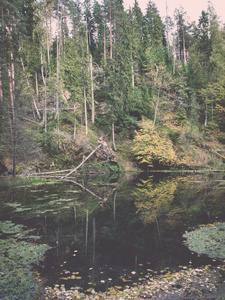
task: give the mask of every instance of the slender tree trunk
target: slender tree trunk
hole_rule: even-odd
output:
[[[179,32],[179,28],[177,28],[177,38],[178,52],[178,60],[180,63],[180,41]]]
[[[167,50],[169,54],[169,33],[168,18],[168,5],[167,0],[166,1],[166,30],[167,44]]]
[[[37,70],[35,70],[35,83],[36,93],[37,99],[39,95],[38,82],[38,77]]]
[[[16,150],[17,142],[16,123],[15,103],[14,97],[15,83],[15,76],[14,59],[12,45],[12,38],[11,25],[9,20],[8,27],[8,33],[10,42],[10,46],[9,53],[10,62],[8,70],[9,82],[9,90],[10,98],[11,110],[12,130],[12,139],[13,159],[13,175],[15,178],[16,174]],[[8,13],[9,15],[9,11],[8,9]]]
[[[111,4],[111,0],[110,2],[110,57],[112,60],[112,19]]]
[[[184,28],[183,29],[183,50],[184,64],[186,64],[187,63],[186,58],[186,52],[185,41]]]
[[[73,137],[75,140],[76,136],[76,107],[74,103],[74,130]]]
[[[152,133],[153,133],[156,121],[158,109],[159,102],[160,88],[158,90],[157,99],[155,111],[153,125],[152,129]]]
[[[134,71],[134,67],[133,62],[132,51],[131,53],[131,58],[132,64],[131,68],[132,76],[132,86],[134,89],[135,84]]]
[[[113,148],[116,152],[117,151],[115,143],[115,136],[114,125],[114,121],[112,124],[112,138]]]
[[[56,100],[56,117],[57,121],[56,128],[57,133],[59,133],[59,73],[60,69],[59,58],[59,47],[58,34],[56,39],[57,47],[57,59],[56,57],[57,61],[57,67],[56,65],[57,70],[56,79],[57,83]]]
[[[87,17],[86,18],[86,40],[87,50],[87,54],[89,52],[89,48],[88,35],[88,30]]]
[[[87,105],[86,90],[84,86],[84,105],[85,119],[85,128],[86,136],[88,133],[88,129],[87,114]]]
[[[93,63],[92,56],[90,53],[90,68],[91,84],[91,93],[92,109],[92,122],[94,125],[95,119],[95,106],[94,91],[93,73]]]
[[[34,95],[33,94],[31,89],[29,80],[28,79],[24,65],[22,58],[21,56],[21,63],[23,70],[24,73],[26,77],[27,85],[29,87],[31,96],[32,98],[34,107],[37,115],[39,119],[41,118],[40,113],[37,106]]]
[[[214,122],[214,111],[213,102],[211,98],[211,110],[212,118],[212,122]]]
[[[44,104],[43,119],[45,132],[47,132],[47,89],[46,78],[44,74],[43,58],[42,55],[42,48],[41,50],[41,70],[42,78],[44,86]]]
[[[0,68],[0,104],[3,103],[3,96],[2,83],[2,72]]]
[[[104,61],[106,66],[107,61],[106,54],[106,37],[105,26],[105,22],[104,25]]]
[[[157,98],[155,111],[153,123],[152,132],[153,133],[156,121],[158,109],[159,101],[160,91],[160,87],[158,87],[158,89]],[[158,66],[156,64],[156,79],[155,84],[157,85],[158,70]]]
[[[46,35],[47,51],[47,55],[48,65],[50,65],[50,60],[49,45],[49,41],[48,26],[48,15],[47,0],[46,2]]]
[[[205,105],[205,119],[204,126],[207,127],[208,121],[208,112],[207,101],[208,103],[207,99],[207,95],[206,94]]]

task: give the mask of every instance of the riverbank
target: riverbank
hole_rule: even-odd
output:
[[[178,272],[172,273],[169,270],[166,274],[157,275],[151,278],[147,278],[145,283],[140,284],[136,283],[131,287],[127,286],[123,289],[120,287],[111,287],[106,292],[100,293],[96,293],[93,289],[90,295],[86,295],[75,289],[66,290],[64,286],[56,286],[53,288],[46,288],[45,291],[44,299],[88,299],[92,300],[113,299],[134,299],[132,300],[144,299],[191,300],[197,299],[224,300],[225,298],[225,285],[223,276],[225,272],[225,266],[223,263],[222,265],[215,267],[209,265],[203,268],[193,268],[179,267],[182,269]]]

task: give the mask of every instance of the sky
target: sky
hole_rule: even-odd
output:
[[[168,13],[169,16],[173,17],[173,15],[175,8],[178,8],[183,7],[184,11],[186,11],[190,22],[195,21],[197,22],[201,14],[202,9],[203,10],[207,10],[208,4],[208,0],[154,0],[153,1],[156,5],[159,11],[161,18],[165,17],[166,15],[166,1],[167,1]],[[216,13],[222,22],[223,23],[225,23],[225,0],[213,0],[209,1],[211,2],[216,12]],[[138,0],[139,5],[143,12],[144,13],[147,6],[148,1],[150,0]],[[134,3],[134,0],[124,0],[124,5],[125,9],[129,8],[129,6],[133,7]]]

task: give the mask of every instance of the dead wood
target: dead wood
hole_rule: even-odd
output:
[[[61,177],[61,179],[64,179],[68,177],[75,172],[89,159],[102,145],[103,144],[99,144],[84,160],[75,168],[67,174],[66,175]]]

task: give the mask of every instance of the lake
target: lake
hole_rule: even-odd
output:
[[[44,179],[40,178],[29,178],[22,180],[17,180],[17,184],[13,184],[5,178],[1,177],[0,192],[0,222],[10,221],[16,224],[22,224],[29,228],[33,228],[36,235],[41,237],[38,243],[47,245],[52,248],[46,251],[44,259],[37,265],[32,266],[46,286],[51,286],[64,284],[67,289],[72,287],[88,293],[92,290],[103,291],[112,285],[121,287],[135,283],[142,282],[151,276],[169,271],[175,271],[182,267],[191,265],[196,267],[208,264],[216,264],[217,260],[190,251],[186,246],[182,236],[185,231],[190,230],[201,224],[208,224],[217,221],[225,221],[225,174],[175,173],[154,172],[139,174],[126,174],[118,178],[114,176],[90,177],[73,177],[66,181],[53,178]],[[12,287],[6,291],[8,296],[12,291]],[[7,233],[1,236],[7,240]],[[14,292],[16,300],[18,295]]]

